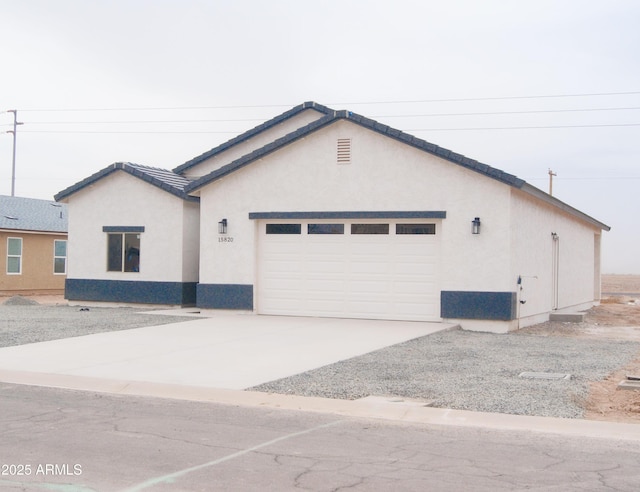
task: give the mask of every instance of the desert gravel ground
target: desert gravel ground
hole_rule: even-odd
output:
[[[349,399],[380,395],[427,400],[432,406],[488,412],[573,418],[585,417],[592,385],[601,383],[617,371],[633,363],[640,354],[640,338],[621,340],[615,337],[581,336],[586,326],[593,328],[595,322],[591,321],[582,327],[571,324],[542,324],[515,334],[503,335],[468,332],[456,329],[416,339],[311,371],[251,388],[258,391]],[[149,309],[92,307],[87,310],[66,305],[27,304],[16,299],[0,306],[0,347],[194,319],[189,317],[141,314]],[[521,378],[523,372],[567,374],[567,379]],[[607,306],[595,310],[607,311]]]
[[[147,308],[121,308],[69,306],[65,302],[58,304],[40,304],[27,298],[13,297],[11,298],[0,298],[0,347],[5,347],[99,333],[192,320],[192,317],[168,316],[142,313],[151,310]]]
[[[590,383],[604,379],[612,372],[634,360],[640,351],[640,343],[614,340],[579,339],[566,337],[523,335],[500,335],[452,330],[420,338],[291,377],[256,386],[252,390],[289,394],[335,398],[354,399],[372,395],[383,395],[425,400],[435,407],[513,414],[573,418],[584,418]],[[544,373],[548,377],[562,374],[569,375],[567,379],[544,379],[519,377],[524,372]]]

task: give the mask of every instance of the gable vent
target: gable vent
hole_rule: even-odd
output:
[[[337,164],[351,164],[351,138],[341,138],[337,140]]]

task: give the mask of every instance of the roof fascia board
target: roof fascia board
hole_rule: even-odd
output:
[[[517,188],[521,188],[525,183],[525,181],[515,176],[452,151],[438,146],[427,141],[401,131],[378,122],[354,113],[340,111],[338,116],[355,122],[371,130],[444,159],[469,169]]]
[[[0,232],[5,233],[21,234],[42,235],[54,235],[67,236],[69,232],[65,231],[56,231],[42,230],[16,229],[0,228]]]
[[[199,189],[206,185],[238,170],[284,147],[289,144],[310,134],[336,121],[336,116],[330,114],[310,123],[309,124],[254,151],[192,182],[185,187],[185,192],[190,193]]]
[[[185,193],[191,193],[209,183],[217,180],[289,144],[339,120],[348,120],[361,126],[459,165],[519,189],[524,185],[525,181],[513,175],[448,150],[411,135],[356,114],[343,110],[341,111],[333,111],[326,116],[317,120],[238,159],[196,180],[185,187]]]
[[[200,198],[191,196],[174,188],[158,179],[124,162],[117,162],[103,169],[83,180],[60,192],[54,196],[54,200],[61,202],[84,188],[119,170],[123,171],[130,175],[140,179],[180,198],[189,201],[198,201]]]
[[[556,198],[533,186],[526,182],[520,189],[525,193],[534,197],[546,203],[562,210],[567,213],[584,221],[602,230],[609,231],[611,227],[578,210]]]
[[[311,101],[297,106],[257,126],[204,153],[192,159],[173,169],[173,172],[179,174],[222,152],[227,150],[291,118],[308,109],[313,109],[326,115],[333,112],[330,108]]]

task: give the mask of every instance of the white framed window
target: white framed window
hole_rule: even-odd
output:
[[[58,275],[66,274],[67,256],[67,240],[54,240],[54,274]]]
[[[23,242],[22,238],[8,237],[7,240],[7,266],[6,273],[12,275],[18,275],[22,274],[22,256]]]

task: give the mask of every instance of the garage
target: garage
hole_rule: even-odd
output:
[[[258,220],[258,256],[257,311],[262,314],[428,321],[440,321],[440,234],[441,220],[427,219],[371,219],[339,220],[335,219],[287,220]]]

